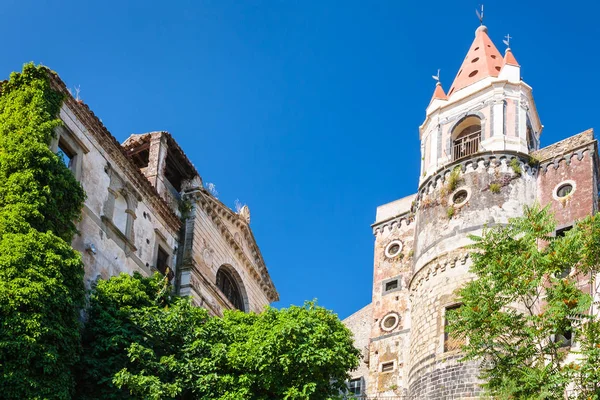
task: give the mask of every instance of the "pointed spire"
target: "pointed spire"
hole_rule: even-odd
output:
[[[455,92],[481,80],[488,77],[498,77],[503,64],[502,56],[489,37],[487,33],[487,27],[482,25],[475,31],[475,38],[457,75],[448,94],[450,96]]]
[[[505,52],[504,60],[504,64],[507,65],[511,65],[519,67],[520,66],[518,63],[511,50],[510,47],[508,47]]]
[[[435,99],[446,100],[447,100],[447,96],[443,89],[443,88],[440,82],[438,81],[435,88],[432,98],[430,102],[434,101]]]

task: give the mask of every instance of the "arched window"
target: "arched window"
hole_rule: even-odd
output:
[[[222,267],[218,270],[216,277],[216,284],[219,289],[225,296],[234,306],[236,308],[242,311],[245,311],[244,307],[244,303],[241,291],[233,275],[226,268]]]
[[[480,118],[474,116],[469,116],[464,119],[455,127],[452,135],[453,139],[452,156],[454,161],[455,160],[462,158],[478,152],[481,140],[482,131]]]
[[[123,234],[127,235],[127,223],[128,215],[125,211],[128,209],[127,202],[123,195],[119,194],[114,200],[113,223]]]

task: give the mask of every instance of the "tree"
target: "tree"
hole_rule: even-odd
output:
[[[79,254],[70,247],[85,195],[82,189],[62,160],[48,148],[55,129],[61,123],[57,116],[63,98],[51,89],[47,69],[26,64],[21,73],[13,73],[8,81],[2,83],[0,97],[0,385],[4,399],[69,399],[74,386],[71,369],[79,357],[79,311],[84,302],[83,267]]]
[[[334,314],[312,302],[280,310],[268,308],[260,314],[226,311],[223,317],[210,317],[206,310],[192,305],[187,298],[169,297],[165,288],[166,282],[156,285],[156,278],[123,275],[98,284],[91,299],[90,320],[83,338],[94,338],[86,344],[85,367],[95,379],[86,379],[88,393],[96,393],[94,398],[195,399],[241,400],[246,399],[329,399],[337,395],[348,377],[346,372],[358,365],[359,351],[353,347],[351,333]],[[153,290],[163,294],[157,297],[152,295]]]
[[[536,205],[524,208],[524,216],[510,220],[508,225],[485,230],[482,237],[473,236],[471,271],[477,276],[458,292],[462,306],[449,314],[449,334],[469,338],[463,346],[464,360],[477,360],[481,362],[481,376],[486,382],[483,386],[496,398],[541,399],[563,399],[567,390],[572,398],[600,399],[600,372],[597,367],[600,357],[600,327],[592,295],[597,292],[595,280],[600,262],[600,216],[596,215],[586,218],[563,236],[555,237],[555,223],[547,208]],[[569,356],[568,338],[576,338],[580,350],[573,349],[575,358]]]

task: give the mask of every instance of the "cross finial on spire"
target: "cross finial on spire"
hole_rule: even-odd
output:
[[[503,43],[508,47],[506,48],[510,48],[510,39],[514,38],[512,37],[508,34],[505,36],[505,40],[503,40]]]
[[[437,70],[437,75],[432,75],[432,78],[438,82],[439,84],[440,80],[440,69]]]
[[[480,22],[480,25],[483,25],[484,15],[484,7],[482,3],[481,7],[481,11],[477,10],[476,9],[476,14]]]

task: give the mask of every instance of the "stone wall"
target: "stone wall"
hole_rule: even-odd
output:
[[[159,246],[167,254],[166,267],[178,294],[192,294],[194,303],[208,308],[211,313],[218,315],[234,306],[215,285],[218,268],[225,267],[241,289],[245,311],[259,312],[266,306],[279,298],[249,226],[249,210],[245,207],[245,214],[234,212],[202,189],[202,181],[194,167],[168,132],[155,132],[132,136],[121,146],[87,106],[79,100],[74,99],[58,76],[51,72],[51,83],[54,89],[66,96],[59,115],[65,126],[57,128],[57,136],[51,145],[51,149],[71,155],[69,167],[82,185],[87,195],[81,220],[78,225],[79,233],[73,240],[72,247],[81,252],[85,268],[85,283],[88,288],[98,279],[107,279],[117,274],[138,272],[147,276],[157,271]],[[181,198],[185,190],[198,192],[205,201],[186,204],[193,209],[183,216]],[[173,187],[171,179],[182,189]]]
[[[87,195],[81,220],[78,225],[79,234],[75,237],[72,244],[75,249],[81,252],[85,267],[85,281],[87,288],[98,279],[106,279],[123,272],[131,274],[136,271],[149,276],[154,270],[158,243],[170,253],[169,264],[173,269],[176,264],[176,254],[180,224],[175,215],[168,222],[152,204],[159,199],[157,194],[147,196],[148,191],[141,189],[135,179],[130,178],[136,172],[119,148],[106,149],[111,145],[101,141],[89,131],[95,128],[80,119],[74,110],[66,102],[61,108],[60,117],[64,124],[57,132],[57,137],[53,146],[57,149],[67,146],[77,154],[71,166]],[[115,199],[127,197],[125,210],[114,206]],[[146,179],[140,173],[138,179]],[[118,221],[125,221],[124,225]]]
[[[218,269],[224,266],[231,272],[240,287],[245,307],[245,311],[260,312],[271,302],[276,293],[269,280],[258,272],[259,267],[249,254],[249,250],[253,243],[249,243],[242,233],[242,228],[226,223],[217,209],[221,206],[214,200],[209,199],[210,194],[200,191],[192,196],[187,197],[193,204],[192,214],[186,222],[186,245],[182,269],[185,273],[181,280],[181,294],[185,295],[190,294],[198,305],[208,308],[212,313],[220,315],[223,309],[234,308],[227,298],[216,288],[216,277]],[[239,218],[234,213],[231,218]]]
[[[361,351],[362,358],[359,366],[356,370],[350,371],[351,379],[361,379],[363,394],[367,394],[366,389],[368,387],[369,367],[370,362],[369,353],[371,326],[373,320],[372,311],[372,304],[369,304],[342,321],[346,327],[353,332],[354,340],[354,346]]]

